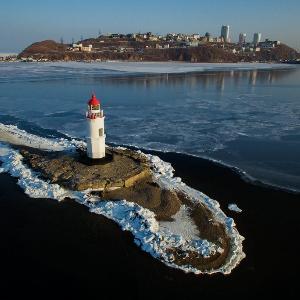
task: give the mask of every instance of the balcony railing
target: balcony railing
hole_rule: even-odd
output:
[[[96,113],[90,112],[92,111],[86,112],[86,117],[90,119],[102,118],[103,116],[103,110],[99,111],[101,112]]]

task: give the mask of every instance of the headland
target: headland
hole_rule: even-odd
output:
[[[284,62],[295,61],[300,58],[300,54],[294,49],[278,41],[273,41],[267,40],[258,44],[244,43],[245,44],[225,42],[221,39],[212,40],[208,37],[188,36],[177,36],[155,37],[151,35],[137,36],[125,35],[117,34],[85,39],[75,43],[67,44],[62,41],[59,43],[52,40],[47,40],[36,42],[30,45],[18,54],[17,59],[28,62],[37,61],[110,61],[160,62],[173,61],[199,63],[226,63],[249,62]],[[11,59],[15,60],[16,56]]]

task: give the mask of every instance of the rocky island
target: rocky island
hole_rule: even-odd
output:
[[[172,267],[179,268],[187,272],[202,273],[208,273],[221,272],[227,274],[237,265],[244,256],[242,249],[242,238],[238,233],[232,219],[226,217],[216,202],[199,192],[188,187],[177,178],[170,174],[171,166],[161,161],[156,156],[146,155],[141,152],[119,147],[106,147],[107,155],[104,161],[92,161],[84,155],[84,143],[76,146],[64,147],[61,140],[57,142],[63,149],[56,150],[58,146],[52,142],[51,151],[40,146],[47,141],[39,142],[39,148],[28,146],[28,142],[21,131],[7,127],[1,129],[0,139],[6,142],[7,150],[4,154],[0,152],[0,159],[3,163],[2,169],[19,178],[20,183],[28,194],[32,193],[32,197],[40,197],[34,194],[40,185],[45,189],[54,189],[49,197],[56,198],[60,200],[67,198],[82,199],[80,203],[90,206],[90,210],[97,213],[101,206],[101,213],[117,221],[124,229],[132,232],[135,238],[135,242],[151,255]],[[32,145],[37,137],[31,135]],[[58,197],[58,189],[61,189],[60,193]],[[186,229],[187,224],[191,227]]]

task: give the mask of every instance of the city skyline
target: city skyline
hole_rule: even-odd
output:
[[[238,41],[240,33],[246,33],[247,41],[251,42],[254,32],[262,33],[262,40],[267,38],[281,41],[300,51],[300,34],[298,30],[300,23],[297,14],[300,8],[300,2],[293,0],[284,2],[267,0],[262,3],[260,1],[254,0],[250,3],[236,0],[221,1],[213,0],[208,3],[202,1],[188,0],[183,3],[175,3],[168,0],[161,3],[156,0],[152,1],[150,6],[135,0],[126,2],[117,1],[109,4],[103,1],[89,0],[84,3],[77,0],[65,3],[54,0],[49,3],[41,3],[35,0],[21,1],[13,0],[2,4],[0,15],[0,52],[19,52],[24,48],[34,42],[49,39],[59,41],[62,36],[64,41],[70,43],[72,39],[80,41],[81,35],[85,38],[96,37],[100,32],[105,33],[122,32],[122,33],[145,32],[150,31],[154,33],[165,34],[169,32],[196,33],[203,35],[208,31],[213,36],[220,36],[221,25],[230,25],[230,39],[234,42]]]

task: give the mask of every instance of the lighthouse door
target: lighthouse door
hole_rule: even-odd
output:
[[[103,136],[103,128],[100,128],[99,131],[99,136]]]

